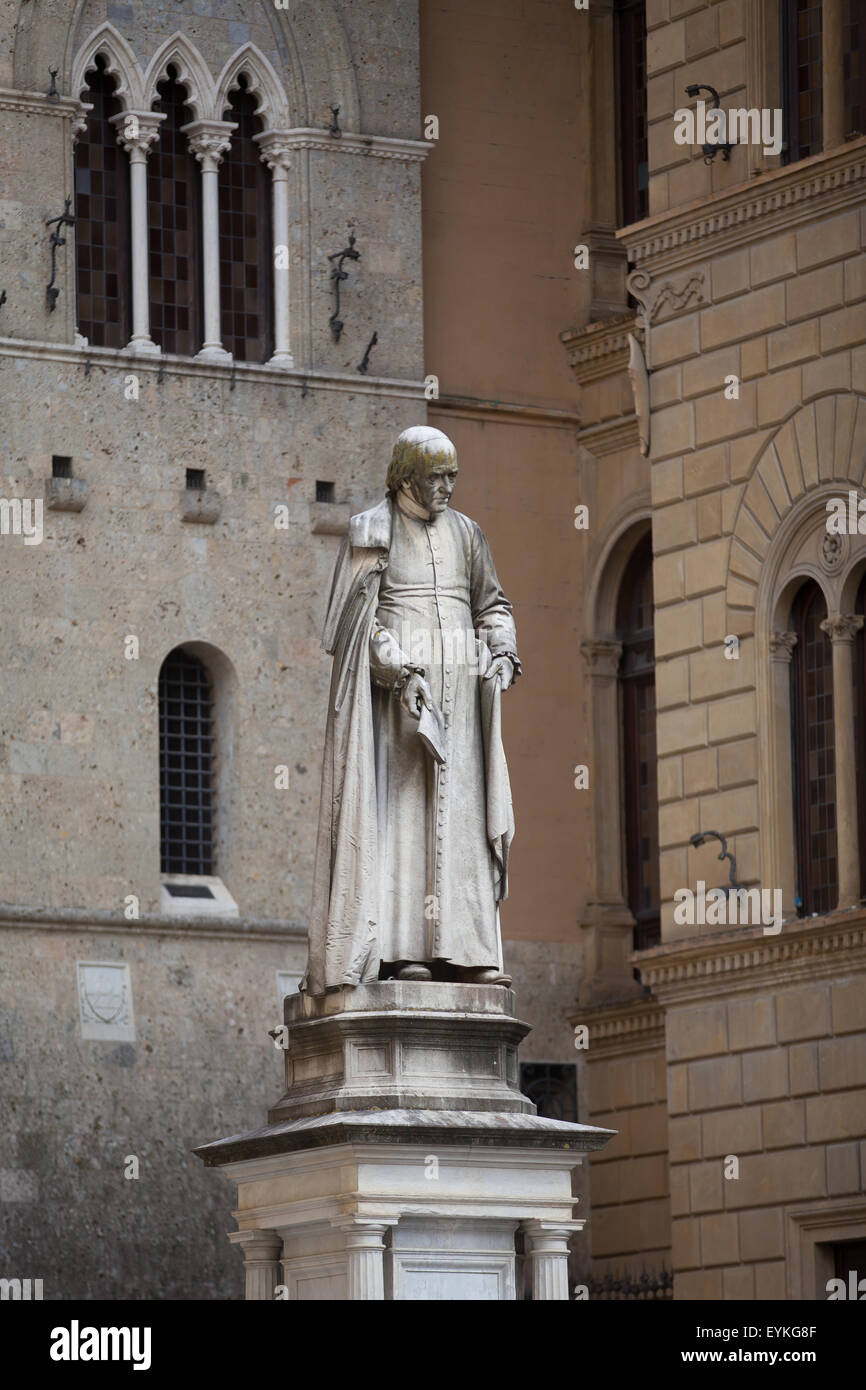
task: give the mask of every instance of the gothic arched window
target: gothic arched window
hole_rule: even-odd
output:
[[[151,336],[164,352],[190,356],[197,352],[202,342],[201,313],[201,241],[200,180],[196,161],[182,127],[193,120],[184,89],[177,80],[177,70],[170,65],[167,78],[157,86],[159,97],[154,109],[167,115],[159,130],[159,138],[149,156],[147,170],[149,256],[149,307]]]
[[[797,869],[797,898],[801,915],[823,914],[837,908],[838,891],[832,643],[820,625],[827,617],[827,605],[821,589],[813,580],[801,587],[792,607],[791,629],[798,635],[791,664],[791,699],[793,754],[793,780]]]
[[[219,230],[221,333],[222,346],[239,361],[265,362],[274,350],[271,330],[272,246],[270,180],[253,137],[263,128],[255,113],[257,103],[242,75],[223,118],[238,124],[219,171]]]
[[[622,644],[620,682],[622,697],[626,859],[628,904],[637,924],[634,936],[635,949],[647,949],[660,943],[660,901],[654,652],[652,558],[651,537],[649,533],[638,544],[625,569],[617,604],[617,638]]]
[[[122,108],[115,95],[115,83],[106,70],[106,60],[100,55],[87,78],[86,102],[94,108],[88,113],[86,129],[78,140],[74,151],[75,229],[77,328],[93,345],[117,348],[126,347],[130,333],[129,170],[127,157],[118,144],[116,127],[110,119],[120,114]]]
[[[161,869],[164,874],[209,875],[214,874],[213,780],[214,764],[213,687],[210,675],[202,660],[179,647],[166,656],[159,675],[160,818],[161,826]]]

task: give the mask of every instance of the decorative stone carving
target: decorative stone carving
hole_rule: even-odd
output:
[[[864,615],[848,615],[836,614],[821,621],[819,626],[830,638],[832,642],[853,643],[856,636],[864,624]]]
[[[130,973],[128,964],[113,962],[79,962],[77,970],[81,1038],[102,1041],[135,1041]]]
[[[827,532],[826,528],[821,534],[819,549],[819,560],[824,571],[830,576],[840,571],[846,562],[849,550],[848,539],[846,535]]]
[[[645,358],[641,346],[633,334],[629,332],[627,336],[629,347],[628,373],[633,395],[637,420],[641,454],[646,457],[649,453],[650,437],[650,404],[649,381]]]
[[[777,631],[769,638],[769,644],[771,660],[786,664],[790,664],[795,646],[798,640],[798,634],[793,631]]]
[[[612,639],[583,639],[580,645],[590,675],[594,677],[616,678],[622,654],[622,644]]]

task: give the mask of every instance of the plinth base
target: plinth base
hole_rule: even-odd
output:
[[[196,1148],[205,1165],[220,1166],[238,1187],[237,1230],[229,1238],[244,1249],[248,1299],[333,1300],[495,1300],[567,1298],[568,1240],[585,1222],[573,1219],[572,1173],[586,1153],[602,1147],[615,1131],[543,1118],[516,1088],[516,1044],[528,1029],[512,1016],[512,993],[498,986],[406,985],[391,981],[312,999],[286,999],[287,1089],[263,1128]]]

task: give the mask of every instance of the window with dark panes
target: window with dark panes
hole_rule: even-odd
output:
[[[791,629],[798,634],[791,665],[791,691],[794,803],[797,862],[797,894],[801,916],[832,911],[837,906],[838,890],[835,785],[835,759],[832,642],[819,625],[827,616],[826,602],[819,586],[811,580],[800,589],[792,609]]]
[[[196,656],[182,649],[176,649],[164,660],[159,677],[159,730],[161,841],[161,870],[165,874],[213,875],[213,759],[214,752],[212,683],[206,667]]]
[[[818,153],[822,150],[822,0],[781,0],[783,67],[783,103],[785,127],[783,162],[793,162]]]
[[[647,81],[646,58],[646,0],[618,0],[616,7],[616,26],[621,204],[622,224],[626,225],[646,217],[649,210],[648,189]]]
[[[119,348],[126,347],[130,334],[129,171],[127,155],[117,143],[117,129],[110,119],[122,111],[115,94],[115,80],[107,73],[105,59],[100,55],[87,79],[86,103],[94,108],[88,113],[86,129],[76,143],[74,155],[75,228],[77,328],[92,345]]]
[[[272,250],[270,180],[253,137],[261,131],[263,125],[255,113],[257,103],[242,75],[239,88],[234,93],[222,118],[238,124],[219,171],[219,235],[221,306],[221,338],[223,347],[239,360],[264,363],[273,352],[271,328],[271,258]]]
[[[622,701],[626,854],[628,902],[636,921],[634,949],[647,949],[660,943],[660,907],[656,723],[654,671],[654,633],[651,535],[647,535],[636,547],[623,576],[617,608],[617,636],[623,648],[619,671]]]
[[[866,2],[862,0],[847,0],[843,17],[843,96],[844,118],[843,129],[845,136],[866,134]]]
[[[201,250],[200,174],[182,127],[193,120],[185,89],[178,81],[176,68],[169,67],[167,79],[156,87],[160,97],[153,108],[167,115],[160,128],[159,139],[149,154],[147,166],[149,256],[149,290],[151,338],[167,353],[192,356],[201,348]]]
[[[536,1105],[538,1116],[573,1123],[578,1123],[577,1084],[577,1064],[520,1063],[520,1090]]]
[[[854,680],[854,753],[857,772],[858,825],[861,900],[866,901],[866,623],[855,638]],[[854,610],[857,615],[866,615],[866,572],[864,574],[859,587]]]

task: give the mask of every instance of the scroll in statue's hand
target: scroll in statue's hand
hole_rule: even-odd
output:
[[[499,656],[493,660],[489,669],[485,674],[484,679],[489,680],[498,676],[500,681],[501,689],[504,691],[508,689],[513,681],[514,669],[512,662],[507,656]]]
[[[432,693],[426,680],[419,674],[413,673],[406,682],[400,693],[400,701],[405,711],[415,720],[420,719],[422,708],[425,707],[432,710],[434,706]]]

